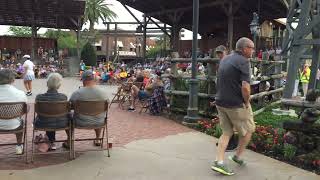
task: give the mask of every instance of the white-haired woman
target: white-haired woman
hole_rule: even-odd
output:
[[[50,102],[59,101],[67,101],[67,96],[64,94],[58,92],[59,87],[60,88],[62,81],[62,76],[58,73],[52,73],[48,76],[47,81],[47,85],[48,89],[46,93],[37,95],[35,101],[35,102],[42,101],[52,101]],[[46,128],[63,128],[67,126],[71,118],[67,115],[65,115],[59,118],[46,118],[39,116],[37,116],[35,121],[34,123],[35,127]],[[55,138],[55,132],[49,131],[45,133],[47,135],[50,142],[50,147],[51,151],[56,149],[56,145],[54,144]]]

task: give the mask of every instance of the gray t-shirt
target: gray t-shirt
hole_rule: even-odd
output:
[[[217,75],[217,91],[215,100],[217,105],[223,107],[230,108],[243,107],[244,100],[243,99],[241,89],[242,85],[242,81],[246,81],[246,82],[250,83],[250,65],[249,61],[243,56],[237,52],[234,52],[223,59],[220,63]]]
[[[73,102],[77,100],[88,101],[99,101],[108,100],[107,93],[101,88],[97,86],[93,86],[95,87],[83,87],[79,89],[72,94],[70,98],[70,101]],[[104,123],[105,113],[103,113],[96,116],[91,116],[74,114],[74,118],[77,126],[99,126],[103,124]]]

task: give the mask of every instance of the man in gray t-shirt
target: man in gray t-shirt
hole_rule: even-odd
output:
[[[218,112],[220,123],[223,133],[219,139],[218,150],[215,163],[211,166],[212,170],[216,171],[225,175],[232,175],[235,173],[226,167],[223,162],[225,153],[229,140],[233,134],[236,128],[240,138],[238,148],[234,156],[230,156],[229,159],[240,165],[244,165],[245,163],[240,157],[248,144],[255,129],[252,110],[250,104],[250,79],[249,62],[248,58],[251,58],[254,51],[254,44],[249,38],[240,38],[236,44],[236,51],[223,59],[220,63],[217,75],[217,83],[216,106]]]
[[[74,92],[71,96],[70,99],[71,102],[74,102],[78,100],[83,101],[102,101],[106,100],[109,102],[106,92],[101,88],[96,85],[92,71],[86,71],[82,73],[82,75],[83,87]],[[103,125],[105,118],[106,113],[104,113],[94,116],[83,115],[79,114],[74,114],[73,118],[75,122],[76,127],[92,127],[99,126]],[[99,138],[101,133],[101,129],[95,129],[97,139],[98,138]],[[94,145],[100,145],[100,142],[96,141],[95,141]]]
[[[249,61],[239,52],[235,51],[235,52],[225,57],[223,61],[220,61],[220,63],[217,75],[218,76],[217,81],[217,91],[215,100],[217,105],[228,108],[237,107],[243,107],[244,100],[242,94],[241,89],[243,81],[249,83],[250,83],[250,74]]]

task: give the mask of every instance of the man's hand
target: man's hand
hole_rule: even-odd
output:
[[[249,107],[250,103],[250,92],[251,94],[250,84],[248,82],[244,81],[242,81],[242,88],[241,88],[243,100],[244,100],[244,103],[246,107]]]

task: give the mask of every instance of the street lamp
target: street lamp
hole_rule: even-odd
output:
[[[259,16],[258,15],[255,11],[253,14],[253,18],[249,26],[250,26],[250,30],[252,35],[253,35],[255,48],[254,59],[256,56],[256,52],[257,52],[256,50],[257,46],[256,42],[257,40],[257,36],[261,35],[260,34]]]

